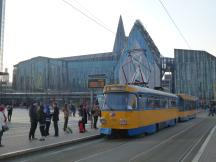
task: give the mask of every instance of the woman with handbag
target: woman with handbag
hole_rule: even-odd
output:
[[[3,133],[5,130],[7,125],[6,124],[7,119],[4,112],[5,109],[1,104],[0,109],[0,147],[4,146],[1,144],[1,140],[3,135]]]

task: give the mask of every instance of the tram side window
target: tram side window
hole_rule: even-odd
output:
[[[143,109],[146,108],[147,98],[141,95],[139,95],[139,109]]]
[[[190,101],[187,101],[187,110],[190,110],[191,108],[191,106]]]
[[[149,98],[147,100],[146,106],[147,110],[149,108],[153,108],[153,100]]]
[[[160,104],[160,100],[159,99],[155,99],[154,102],[154,108],[160,108],[161,107]]]
[[[160,100],[158,99],[153,98],[149,98],[147,99],[146,108],[160,108]]]
[[[171,105],[169,106],[173,107],[176,107],[176,100],[171,100]]]
[[[195,109],[195,101],[189,101],[189,110],[191,110]]]
[[[168,100],[166,99],[162,99],[161,102],[161,108],[168,108]]]
[[[192,103],[192,109],[196,109],[196,102],[194,100]]]
[[[178,107],[180,111],[184,111],[184,101],[181,99],[179,99],[179,102]]]
[[[190,102],[189,101],[185,101],[185,110],[190,110]]]
[[[137,107],[137,99],[136,95],[132,94],[130,94],[129,97],[128,103],[128,107],[129,111],[131,109],[136,109]]]

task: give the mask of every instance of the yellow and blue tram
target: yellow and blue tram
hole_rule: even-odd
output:
[[[175,125],[177,121],[182,121],[187,120],[195,116],[196,112],[195,108],[196,106],[196,98],[185,94],[181,94],[177,95],[160,91],[138,86],[132,85],[108,85],[104,87],[104,93],[105,97],[104,102],[102,109],[102,116],[100,120],[101,124],[100,134],[110,135],[118,133],[124,133],[130,136],[132,136],[144,133],[153,133],[160,129],[164,127]]]
[[[178,103],[177,105],[179,112],[178,111],[179,117],[179,121],[186,121],[188,120],[196,117],[196,109],[198,105],[198,101],[196,97],[185,94],[177,94],[178,98]]]

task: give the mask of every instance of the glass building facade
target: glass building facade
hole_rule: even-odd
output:
[[[147,31],[139,20],[137,20],[134,24],[128,38],[127,39],[126,45],[123,51],[119,60],[116,68],[115,69],[115,77],[119,82],[123,84],[127,83],[142,82],[147,83],[148,87],[151,88],[157,87],[161,85],[161,74],[160,70],[161,66],[160,57],[160,53],[150,36]]]
[[[199,97],[199,99],[204,100],[210,100],[215,99],[214,96],[214,91],[216,83],[216,57],[215,57],[207,52],[203,51],[193,50],[176,49],[174,50],[175,56],[175,89],[176,93],[184,93]]]
[[[88,75],[103,74],[105,77],[107,85],[114,82],[114,77],[113,70],[115,66],[116,62],[116,56],[112,53],[104,53],[100,54],[82,56],[79,56],[68,58],[55,59],[43,57],[37,57],[20,63],[14,66],[13,75],[14,73],[13,86],[17,91],[36,92],[56,91],[69,91],[80,92],[84,91],[84,92],[88,91]]]
[[[89,76],[104,76],[106,84],[112,84],[137,82],[147,82],[150,88],[153,88],[160,85],[161,76],[160,75],[160,54],[156,46],[148,33],[141,23],[140,21],[136,21],[128,37],[125,36],[124,28],[121,16],[120,16],[113,50],[112,52],[95,54],[60,58],[55,59],[43,57],[37,57],[21,62],[14,66],[13,77],[13,89],[20,91],[29,91],[33,92],[42,91],[44,92],[49,91],[59,91],[82,92],[89,92],[88,83]]]
[[[13,77],[16,79],[13,79],[13,87],[18,90],[22,91],[26,91],[35,92],[35,91],[39,92],[48,91],[49,89],[56,90],[65,90],[68,88],[67,85],[67,80],[68,82],[67,75],[67,62],[56,59],[54,59],[43,57],[37,57],[32,59],[25,61],[22,62],[17,65],[14,66]]]

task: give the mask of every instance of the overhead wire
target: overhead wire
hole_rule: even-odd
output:
[[[115,34],[115,32],[114,32],[104,25],[104,23],[99,19],[95,16],[81,4],[78,1],[74,0],[72,1],[74,1],[82,7],[87,13],[91,15],[91,16],[88,15],[75,6],[69,2],[65,0],[61,0],[65,3],[71,7],[75,10],[82,14],[82,15],[86,17],[98,25],[105,29],[113,34]],[[169,12],[166,7],[161,0],[158,0],[161,5],[170,19],[173,24],[186,44],[190,50],[191,48],[191,47],[189,43],[183,34],[180,29],[177,25]]]
[[[191,47],[189,43],[184,36],[180,29],[177,25],[172,17],[165,6],[161,0],[158,0],[163,8],[170,19],[177,30],[184,41],[190,50],[191,48]]]
[[[75,2],[83,9],[92,17],[99,22],[105,26],[106,26],[104,22],[98,18],[91,12],[86,8],[79,2],[76,0],[71,0]]]
[[[62,1],[71,7],[75,10],[82,14],[82,15],[86,17],[98,25],[105,29],[113,34],[116,34],[114,32],[100,22],[99,23],[97,19],[96,21],[96,19],[89,16],[78,8],[76,7],[72,4],[65,0],[62,0]]]

